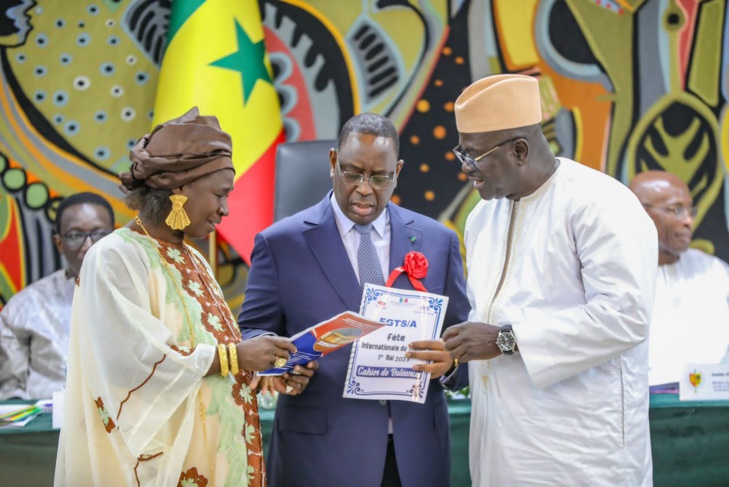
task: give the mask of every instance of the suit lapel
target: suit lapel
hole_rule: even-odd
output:
[[[390,253],[389,272],[387,278],[392,271],[396,268],[403,265],[405,255],[411,251],[420,251],[422,240],[422,232],[412,226],[413,222],[412,218],[404,218],[403,212],[396,204],[389,203],[391,232]]]
[[[318,205],[318,219],[314,218],[307,222],[314,226],[310,229],[305,231],[303,236],[326,277],[347,308],[351,310],[359,311],[361,296],[360,286],[341,239],[328,196]]]

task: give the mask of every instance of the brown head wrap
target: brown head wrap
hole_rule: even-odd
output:
[[[200,116],[197,106],[193,108],[179,118],[157,125],[151,133],[141,138],[130,152],[131,166],[130,171],[118,175],[124,188],[131,190],[144,186],[156,189],[175,189],[219,170],[234,168],[231,158],[232,152],[232,141],[230,135],[221,129],[216,116]]]

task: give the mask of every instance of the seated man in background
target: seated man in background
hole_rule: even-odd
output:
[[[721,260],[690,247],[696,210],[688,187],[678,176],[662,171],[648,171],[639,174],[632,180],[629,186],[639,199],[657,227],[659,239],[659,267],[655,296],[655,304],[649,340],[649,384],[654,385],[678,382],[686,363],[717,363],[726,358],[729,341],[729,266]]]
[[[0,312],[0,401],[12,398],[31,399],[50,398],[53,392],[64,388],[72,302],[75,284],[84,256],[92,245],[114,230],[114,215],[111,205],[102,197],[93,193],[78,193],[65,198],[58,207],[54,237],[54,243],[66,262],[66,267],[30,285],[12,297]]]

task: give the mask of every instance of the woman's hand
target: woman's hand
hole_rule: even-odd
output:
[[[244,340],[236,345],[239,368],[248,371],[263,371],[274,367],[274,363],[278,358],[282,358],[288,361],[291,354],[296,352],[296,347],[288,338],[266,335]]]
[[[309,361],[304,368],[298,364],[292,372],[286,373],[280,376],[255,376],[250,384],[250,388],[253,389],[260,386],[259,394],[272,394],[276,392],[287,395],[296,395],[301,394],[308,385],[310,380],[313,376],[319,365],[317,361]]]

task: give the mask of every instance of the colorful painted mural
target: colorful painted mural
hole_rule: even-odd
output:
[[[449,150],[458,143],[452,112],[453,100],[475,78],[508,71],[529,74],[539,79],[543,96],[544,128],[554,152],[607,172],[626,183],[636,172],[661,168],[675,173],[688,183],[699,209],[694,244],[729,261],[728,196],[725,185],[729,155],[729,48],[729,16],[725,0],[367,0],[341,2],[328,0],[259,0],[270,59],[287,137],[291,141],[335,137],[341,124],[354,113],[369,111],[385,114],[400,128],[405,165],[394,199],[403,205],[440,219],[458,231],[476,200]],[[129,218],[113,175],[127,166],[129,146],[150,128],[159,68],[165,46],[171,0],[78,0],[73,2],[9,0],[0,13],[0,305],[17,290],[62,265],[50,239],[55,207],[66,194],[91,189],[110,197],[121,223]],[[219,276],[233,307],[240,303],[247,271],[241,259],[224,243],[220,248]]]

